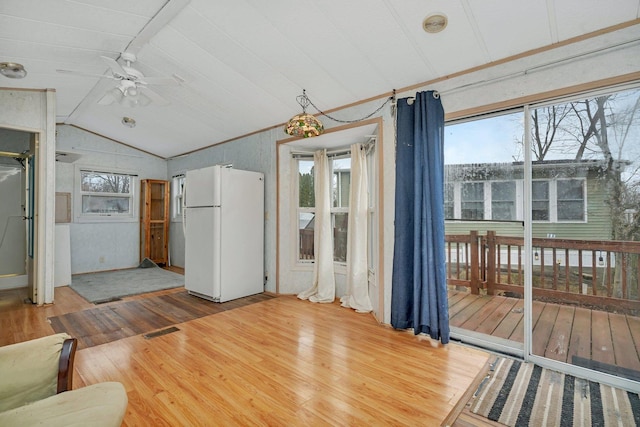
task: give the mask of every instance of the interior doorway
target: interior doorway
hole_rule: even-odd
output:
[[[37,135],[33,133],[9,129],[0,128],[0,197],[3,202],[0,206],[0,290],[27,287],[28,291],[27,297],[34,303],[36,297],[32,269],[33,271],[34,201],[33,193],[34,187],[34,164],[35,158],[32,154],[35,149]]]

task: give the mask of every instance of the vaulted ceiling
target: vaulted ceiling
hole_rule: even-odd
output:
[[[1,0],[0,5],[0,62],[23,63],[28,73],[24,79],[11,79],[0,76],[0,88],[55,88],[57,95],[57,121],[77,126],[163,157],[175,156],[280,124],[301,110],[295,99],[305,89],[315,106],[326,111],[462,71],[640,18],[640,0],[481,0],[232,0]],[[134,53],[138,60],[131,65],[147,77],[166,77],[172,85],[149,85],[151,105],[129,108],[116,102],[104,106],[106,93],[118,85],[104,56],[125,65],[122,52]],[[436,12],[447,16],[448,27],[434,35],[423,30],[423,19]],[[136,119],[136,128],[124,127],[121,122],[124,116]],[[159,102],[154,93],[167,102]]]

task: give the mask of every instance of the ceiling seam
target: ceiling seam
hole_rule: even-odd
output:
[[[411,35],[405,25],[403,24],[401,19],[394,7],[391,5],[389,0],[382,0],[399,27],[402,31],[405,37],[410,43],[413,47],[418,56],[419,56],[427,69],[428,73],[432,75],[437,75],[436,71],[430,61],[417,44],[415,40]]]
[[[472,8],[469,3],[469,0],[462,0],[461,2],[466,15],[477,41],[484,56],[487,62],[491,62],[493,60],[489,52],[481,32],[478,26],[478,24],[473,12]]]

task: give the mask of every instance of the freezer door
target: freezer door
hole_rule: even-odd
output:
[[[263,292],[264,288],[264,185],[263,174],[259,173],[226,168],[221,170],[221,190],[222,190],[220,231],[222,244],[221,249],[221,275],[220,302],[226,301]]]
[[[191,207],[212,206],[220,205],[219,193],[220,177],[220,166],[213,166],[205,168],[192,170],[186,172],[185,185],[185,206]]]
[[[185,286],[186,290],[199,296],[216,301],[220,296],[220,240],[219,236],[220,218],[220,208],[207,207],[203,208],[186,208],[185,262]]]

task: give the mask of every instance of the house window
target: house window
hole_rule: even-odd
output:
[[[331,220],[333,232],[333,253],[335,262],[346,263],[349,207],[351,184],[351,161],[350,154],[348,150],[330,158],[331,194]],[[309,157],[296,158],[298,172],[296,185],[298,193],[297,219],[298,241],[298,261],[309,261],[314,260],[314,236],[315,214],[314,181],[314,162]],[[373,198],[369,196],[368,221],[368,227],[371,233],[374,227],[374,217],[375,211]],[[367,164],[369,179],[369,185],[373,186],[374,158],[372,149],[367,156]],[[374,249],[370,247],[369,256]],[[367,245],[372,246],[371,239]]]
[[[513,181],[508,181],[504,182],[491,182],[491,198],[492,220],[516,220],[516,183]]]
[[[80,169],[79,173],[78,188],[78,195],[81,201],[79,217],[86,219],[103,219],[134,218],[134,192],[137,176],[129,174],[100,171],[84,170]]]
[[[550,221],[549,208],[549,181],[532,181],[532,219],[535,221]]]
[[[445,183],[444,188],[444,215],[445,219],[455,219],[455,185],[452,183]]]
[[[583,221],[585,217],[584,206],[584,180],[576,179],[565,179],[557,181],[557,217],[558,221]]]
[[[467,220],[484,220],[484,183],[479,182],[462,183],[461,190],[461,211],[462,219]]]
[[[348,220],[348,215],[350,194],[351,174],[351,161],[350,157],[343,157],[331,159],[332,177],[332,207],[331,212],[332,216],[334,251],[334,261],[346,263]]]
[[[298,207],[297,212],[299,236],[299,260],[314,260],[314,240],[315,206],[314,179],[314,162],[310,160],[299,159],[297,162],[298,166]]]
[[[171,186],[171,199],[172,219],[176,221],[182,221],[183,192],[185,179],[185,174],[180,174],[172,177]]]

